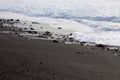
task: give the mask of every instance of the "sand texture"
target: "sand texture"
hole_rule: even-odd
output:
[[[120,80],[120,52],[114,51],[105,50],[97,47],[90,47],[79,45],[72,44],[54,43],[52,41],[46,40],[39,40],[29,39],[22,37],[21,37],[14,35],[15,34],[11,32],[11,34],[6,32],[2,33],[3,29],[1,27],[0,29],[0,76],[0,80]]]

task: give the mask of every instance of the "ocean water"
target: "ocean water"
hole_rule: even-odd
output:
[[[21,14],[31,17],[42,18],[40,17],[45,18],[45,22],[51,25],[52,26],[62,26],[68,29],[70,26],[70,29],[77,29],[77,32],[73,34],[73,36],[72,37],[78,40],[83,41],[93,42],[103,44],[116,45],[120,46],[120,6],[120,0],[8,0],[0,0],[0,11],[4,12],[5,11],[14,13]],[[2,14],[2,16],[5,14],[0,13],[0,17]],[[79,27],[81,28],[78,28]]]

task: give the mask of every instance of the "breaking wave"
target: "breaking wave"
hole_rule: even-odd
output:
[[[32,17],[45,17],[57,19],[66,19],[71,21],[71,23],[74,21],[78,23],[76,24],[80,24],[90,27],[87,29],[93,29],[91,30],[90,31],[86,29],[87,30],[82,31],[80,30],[73,35],[74,38],[82,41],[86,41],[99,43],[115,45],[119,45],[120,47],[120,36],[117,34],[120,34],[120,9],[119,4],[120,6],[120,1],[118,0],[80,0],[8,0],[1,0],[0,3],[0,11],[6,11],[23,14]]]
[[[8,11],[17,13],[21,13],[29,16],[38,17],[48,17],[57,18],[74,19],[85,19],[92,20],[103,21],[107,21],[120,22],[120,11],[119,4],[120,6],[120,1],[116,0],[85,0],[8,0],[1,0],[0,5],[0,11]]]

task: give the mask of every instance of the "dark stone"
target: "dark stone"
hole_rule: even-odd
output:
[[[87,71],[90,73],[94,72],[90,70],[91,71]]]
[[[28,28],[23,28],[26,30]]]
[[[36,36],[38,37],[45,38],[49,38],[47,36],[43,35],[38,35],[40,36]]]
[[[34,30],[34,28],[29,28],[32,30]]]
[[[3,72],[0,72],[0,76],[4,75],[3,74]]]
[[[83,45],[87,42],[80,42],[82,46],[85,46]]]
[[[27,70],[26,68],[26,72],[29,72],[28,68]]]
[[[51,42],[55,43],[59,43],[59,41],[58,40],[54,40]]]
[[[85,54],[82,52],[76,52],[76,54]]]
[[[68,35],[72,36],[74,34],[71,33]]]
[[[105,49],[105,45],[101,44],[97,44],[94,46],[99,47]]]
[[[48,36],[52,36],[52,33],[48,31],[46,31],[44,35]]]
[[[37,32],[35,31],[27,31],[28,33],[33,34],[37,34]]]
[[[44,63],[40,62],[40,66],[41,65]]]
[[[58,29],[63,29],[60,27],[58,27]]]
[[[102,74],[105,72],[100,72]]]
[[[20,20],[19,19],[15,20],[19,22]]]
[[[69,37],[70,42],[73,42],[74,40],[75,39],[71,37],[70,39]]]
[[[0,22],[2,22],[2,19],[0,19]]]
[[[12,19],[10,19],[10,21],[15,21]]]

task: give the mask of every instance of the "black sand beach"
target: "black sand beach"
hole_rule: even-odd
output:
[[[53,43],[52,41],[46,40],[38,40],[28,39],[5,33],[0,33],[0,43],[0,80],[120,80],[120,52],[114,51],[110,51],[102,49],[95,47],[88,47],[79,45],[71,44]],[[1,30],[2,32],[2,27]]]

